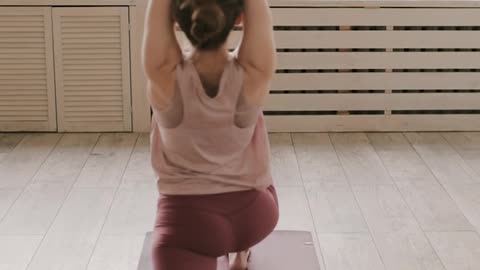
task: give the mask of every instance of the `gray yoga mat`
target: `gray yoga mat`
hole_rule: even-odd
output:
[[[309,270],[320,270],[320,268],[313,243],[312,237],[310,232],[300,231],[274,231],[272,234],[256,246],[252,248],[252,252],[249,266],[249,270],[290,270],[294,269]],[[150,253],[151,236],[151,232],[146,234],[142,253],[139,264],[138,270],[153,270]],[[228,270],[227,263],[223,257],[220,257],[217,270]]]

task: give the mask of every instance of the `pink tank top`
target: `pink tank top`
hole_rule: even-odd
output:
[[[231,56],[222,75],[216,96],[211,97],[206,93],[199,76],[191,60],[187,59],[177,66],[176,73],[177,84],[176,97],[167,111],[160,111],[153,109],[150,138],[151,146],[151,162],[156,178],[159,194],[212,194],[253,189],[264,189],[273,183],[270,171],[270,151],[267,133],[261,107],[248,105],[244,102],[241,94],[243,82],[243,70],[234,57]]]

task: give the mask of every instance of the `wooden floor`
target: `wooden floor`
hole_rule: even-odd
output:
[[[322,270],[480,270],[480,133],[341,133],[271,134],[273,171],[280,199],[281,217],[277,229],[308,230],[314,234]],[[145,233],[152,229],[157,193],[150,166],[148,134],[0,134],[0,270],[136,270]]]

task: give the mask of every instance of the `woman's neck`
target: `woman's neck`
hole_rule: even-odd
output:
[[[224,47],[223,47],[216,50],[208,51],[202,51],[194,50],[192,56],[192,60],[196,65],[210,69],[210,68],[215,69],[215,67],[223,66],[228,59],[229,58],[229,54],[228,50]]]

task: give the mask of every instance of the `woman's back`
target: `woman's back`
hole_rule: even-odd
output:
[[[151,144],[152,164],[156,174],[159,192],[163,194],[210,194],[253,189],[263,189],[272,184],[269,165],[270,152],[266,130],[260,106],[250,105],[243,98],[244,71],[235,58],[230,55],[222,72],[218,84],[218,89],[214,95],[209,95],[191,58],[186,58],[176,68],[176,87],[174,97],[167,109],[161,111],[154,109],[152,124]]]
[[[152,165],[156,173],[159,192],[152,244],[152,262],[155,270],[216,270],[217,257],[233,252],[239,253],[229,269],[247,269],[247,250],[261,241],[274,229],[279,218],[278,201],[270,173],[269,162],[270,150],[261,105],[269,91],[269,85],[275,70],[275,48],[273,40],[273,23],[267,0],[149,0],[147,11],[143,51],[143,61],[147,77],[147,96],[154,111],[151,131]],[[206,68],[199,72],[189,57],[185,60],[174,33],[174,22],[178,25],[194,48],[193,53],[196,65]],[[243,24],[243,37],[237,51],[238,58],[226,57],[229,50],[226,41],[234,26]],[[208,78],[202,85],[201,77]]]

